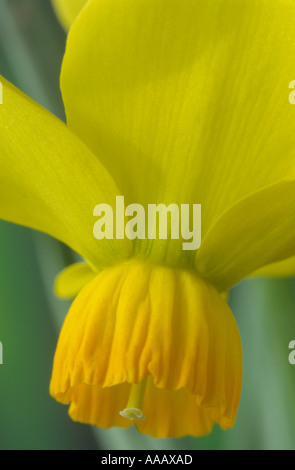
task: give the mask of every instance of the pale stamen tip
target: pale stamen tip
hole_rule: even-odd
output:
[[[125,408],[124,410],[119,412],[122,417],[127,418],[133,421],[134,420],[143,420],[147,418],[143,415],[142,409],[141,411],[139,408]]]

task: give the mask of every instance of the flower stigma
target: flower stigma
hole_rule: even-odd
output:
[[[124,410],[119,412],[122,417],[127,418],[132,421],[135,420],[142,420],[146,419],[143,413],[142,408],[145,390],[146,389],[147,377],[138,384],[132,384],[127,406]]]

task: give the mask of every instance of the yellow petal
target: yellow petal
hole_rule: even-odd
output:
[[[60,272],[55,281],[55,291],[56,295],[62,298],[71,298],[75,297],[82,288],[96,276],[96,272],[91,269],[86,263],[76,263],[69,266]]]
[[[270,264],[259,269],[253,273],[253,276],[264,277],[264,276],[269,277],[287,277],[294,276],[295,274],[295,256],[294,256],[281,261]]]
[[[190,435],[198,437],[209,434],[211,431],[213,423],[216,421],[215,416],[211,414],[209,410],[197,405],[196,400],[192,393],[185,389],[173,390],[160,389],[155,386],[151,377],[149,377],[145,394],[144,409],[144,413],[147,417],[146,419],[135,423],[138,429],[142,434],[147,434],[157,438],[162,437],[181,437],[185,435]]]
[[[111,387],[105,388],[97,386],[83,384],[73,388],[69,413],[70,417],[75,421],[95,425],[104,428],[108,428],[114,426],[125,428],[132,426],[134,423],[131,421],[122,417],[119,412],[124,406],[127,400],[131,388],[130,384],[123,384]]]
[[[111,263],[119,258],[123,259],[128,255],[130,247],[129,240],[95,240],[93,233],[93,209],[99,203],[115,204],[115,197],[119,191],[109,174],[98,160],[88,149],[64,124],[24,95],[2,78],[4,102],[0,107],[0,218],[46,232],[64,242],[76,251],[93,266],[98,268],[104,263]]]
[[[294,155],[295,141],[294,124],[295,108],[289,102],[289,82],[295,78],[295,51],[294,47],[295,11],[294,3],[277,0],[214,0],[136,0],[102,0],[89,2],[71,29],[62,72],[61,82],[68,123],[96,153],[103,151],[103,162],[112,173],[129,202],[146,203],[202,203],[202,236],[223,212],[243,198],[288,176],[294,177]],[[154,242],[148,252],[158,248],[158,244]]]
[[[87,2],[89,0],[52,0],[52,4],[56,14],[60,22],[66,31],[68,31],[76,18],[80,12]]]
[[[295,181],[284,181],[254,194],[235,205],[220,218],[204,238],[196,258],[196,268],[201,275],[221,290],[228,289],[240,280],[260,268],[292,256],[295,252],[295,217],[294,213],[295,201]]]
[[[122,421],[117,415],[126,408],[131,384],[138,384],[149,376],[142,402],[142,411],[146,419],[136,423],[142,432],[159,437],[208,434],[215,421],[224,429],[233,426],[239,402],[242,370],[241,347],[237,326],[228,306],[214,288],[191,272],[152,265],[134,260],[129,262],[104,270],[78,294],[66,319],[60,335],[55,357],[51,385],[51,395],[63,403],[72,403],[70,412],[77,420],[107,427],[114,425],[119,426]],[[115,388],[124,384],[124,400],[118,399]],[[105,406],[113,409],[101,410]]]

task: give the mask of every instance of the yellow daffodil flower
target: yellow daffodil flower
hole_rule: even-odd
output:
[[[225,429],[234,424],[240,397],[242,370],[241,343],[237,326],[223,294],[244,277],[268,269],[269,274],[294,272],[295,239],[295,188],[294,131],[295,109],[288,101],[288,84],[295,76],[295,4],[277,0],[123,0],[89,0],[71,28],[61,74],[61,85],[67,117],[67,127],[3,79],[3,103],[0,107],[0,218],[49,233],[78,252],[87,261],[67,268],[57,279],[56,290],[60,296],[76,295],[61,332],[56,352],[50,389],[53,397],[70,406],[69,415],[75,420],[103,427],[136,425],[141,432],[159,437],[208,434],[215,422]],[[183,251],[182,240],[118,239],[96,240],[93,235],[93,208],[101,202],[114,206],[117,195],[124,195],[126,204],[202,204],[202,242],[198,251]]]

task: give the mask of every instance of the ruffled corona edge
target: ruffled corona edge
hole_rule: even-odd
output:
[[[70,404],[69,414],[73,420],[108,428],[112,426],[128,427],[135,423],[140,432],[156,437],[202,436],[210,432],[215,422],[225,429],[233,426],[240,399],[242,376],[242,361],[241,344],[237,325],[229,307],[215,288],[188,270],[174,269],[134,260],[104,270],[82,289],[73,303],[64,323],[57,346],[50,389],[51,395],[64,404]],[[119,413],[126,408],[135,387],[144,383],[141,389],[141,407],[145,419],[131,421]]]

